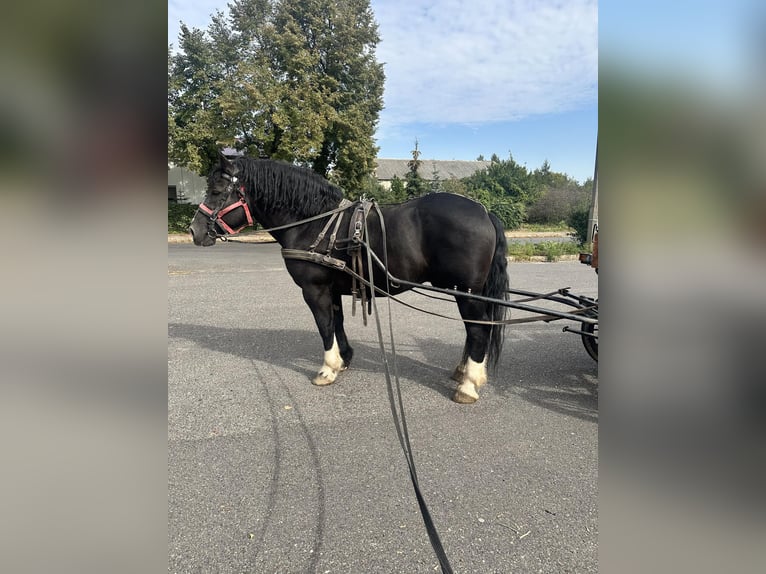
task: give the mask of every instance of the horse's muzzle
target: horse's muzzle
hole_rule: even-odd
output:
[[[215,238],[211,237],[207,230],[195,230],[194,225],[189,227],[189,231],[192,237],[193,243],[198,246],[205,246],[203,247],[211,246],[215,244]]]

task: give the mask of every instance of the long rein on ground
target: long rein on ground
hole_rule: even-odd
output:
[[[342,217],[338,215],[356,204],[344,199],[336,209],[305,219],[285,225],[275,227],[263,230],[269,232],[297,226],[326,217],[331,217],[311,247],[311,251],[288,250],[287,257],[312,261],[348,272],[364,285],[371,288],[370,303],[373,309],[386,382],[388,397],[397,436],[405,457],[418,504],[427,532],[432,547],[441,567],[442,574],[454,574],[420,488],[406,420],[396,362],[396,354],[392,323],[389,319],[391,352],[394,375],[393,382],[385,348],[376,299],[375,292],[388,293],[388,287],[383,291],[346,266],[345,262],[332,258],[329,254],[335,241],[335,237]],[[312,251],[320,243],[336,216],[338,220],[329,242],[330,246],[325,256]],[[372,279],[373,262],[371,250],[359,233],[353,236],[359,245],[364,245],[367,249],[368,276]],[[384,246],[386,240],[384,220],[376,203],[373,204],[379,215]],[[214,211],[209,209],[204,211],[212,221],[217,222],[222,210]],[[384,250],[384,259],[382,263],[386,272],[387,285],[392,277],[388,271],[387,258],[387,250]],[[239,242],[221,234],[214,235],[224,241]],[[365,216],[363,222],[364,236],[368,237],[367,221]],[[246,210],[248,222],[252,222],[245,202],[236,205],[242,205]],[[391,317],[390,298],[388,303],[389,318]],[[245,199],[240,191],[240,200]],[[282,254],[286,256],[284,248]]]

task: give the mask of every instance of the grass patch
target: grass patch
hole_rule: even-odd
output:
[[[562,255],[577,255],[583,250],[577,243],[569,241],[563,242],[557,242],[549,241],[536,243],[509,241],[508,246],[508,255],[512,256],[518,260],[528,260],[535,256],[541,256],[545,257],[547,261],[557,261]]]
[[[543,232],[570,232],[574,230],[564,221],[557,223],[525,223],[519,227],[516,231]]]

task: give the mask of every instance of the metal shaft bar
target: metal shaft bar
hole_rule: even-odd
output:
[[[583,304],[589,306],[597,301],[585,297],[572,294],[568,292],[569,287],[560,289],[553,293],[547,294],[543,294],[517,289],[507,289],[506,292],[511,294],[527,296],[534,300],[542,299],[556,302],[578,308],[582,308]],[[555,296],[556,292],[564,296],[564,297]],[[514,301],[517,303],[521,303],[525,301]]]
[[[568,327],[570,326],[566,326],[562,329],[564,332],[568,332],[577,334],[590,337],[596,339],[598,339],[598,334],[592,332],[588,332],[575,329]]]
[[[368,243],[363,243],[378,264],[388,277],[389,281],[398,285],[403,285],[412,288],[418,288],[432,291],[457,297],[465,297],[486,302],[505,306],[535,313],[540,313],[559,318],[567,319],[581,323],[598,324],[598,319],[580,315],[541,308],[505,300],[491,298],[479,295],[441,288],[430,285],[425,285],[397,278],[388,271],[374,252],[370,249]]]

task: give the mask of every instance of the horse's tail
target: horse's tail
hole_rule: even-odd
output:
[[[487,213],[495,229],[496,235],[496,244],[489,274],[482,293],[485,297],[502,300],[508,300],[509,296],[508,292],[509,284],[507,270],[507,243],[502,222],[493,213]],[[501,353],[504,341],[505,324],[495,324],[491,326],[490,341],[488,351],[488,364],[491,370],[495,368]],[[505,321],[507,306],[490,302],[488,309],[488,316],[493,321]]]

